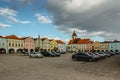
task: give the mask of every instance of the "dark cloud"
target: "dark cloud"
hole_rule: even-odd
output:
[[[105,32],[100,34],[95,34],[97,35],[108,38],[108,39],[113,38],[117,38],[117,35],[120,35],[120,5],[120,1],[118,0],[103,0],[91,1],[90,3],[90,0],[49,0],[47,4],[47,8],[49,12],[50,11],[53,17],[53,22],[57,27],[58,25],[57,29],[61,30],[67,33],[70,33],[71,31],[71,29],[76,29],[77,27],[78,34],[80,30],[85,30],[87,31],[82,33],[84,34],[86,33],[88,34],[92,33],[93,34],[97,32]],[[91,37],[93,35],[87,35]],[[93,36],[95,36],[94,34]]]
[[[31,9],[35,12],[39,12],[42,14],[46,15],[50,13],[52,16],[52,17],[50,16],[51,20],[52,18],[52,23],[57,26],[57,29],[62,31],[65,33],[69,33],[69,34],[74,30],[81,36],[79,37],[84,36],[91,37],[96,36],[100,36],[104,37],[108,39],[113,39],[120,38],[120,21],[120,0],[0,0],[1,1],[9,2],[11,8],[16,10],[19,9],[26,7],[31,7]],[[46,12],[46,8],[47,10],[49,12]]]

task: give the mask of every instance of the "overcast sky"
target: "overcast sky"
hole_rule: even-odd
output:
[[[71,33],[75,30],[78,35],[78,37],[85,38],[90,38],[98,40],[102,39],[109,40],[119,39],[120,41],[120,0],[0,0],[0,16],[2,16],[1,18],[0,27],[3,28],[9,28],[13,26],[8,20],[14,22],[21,24],[23,24],[27,26],[27,23],[30,27],[30,23],[31,25],[33,21],[35,22],[39,21],[40,23],[37,25],[36,26],[45,24],[47,24],[43,26],[55,26],[52,28],[49,29],[55,29],[56,32],[60,32],[58,33],[60,34],[54,35],[54,37],[58,37],[67,39],[70,38]],[[18,19],[19,17],[18,18],[19,15],[21,17],[21,13],[23,16],[23,12],[26,17],[21,18],[22,19]],[[29,14],[28,15],[26,11],[30,12],[30,15]],[[30,17],[32,18],[28,18],[27,15],[32,16]],[[7,21],[5,18],[2,18],[6,16],[7,16]],[[9,13],[5,13],[5,11],[9,11]],[[67,35],[63,37],[60,37],[60,36]],[[53,37],[53,35],[49,32],[47,33],[51,34]],[[36,20],[33,19],[37,18],[36,19]]]

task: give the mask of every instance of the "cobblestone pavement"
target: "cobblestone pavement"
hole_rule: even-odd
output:
[[[66,54],[60,56],[62,57],[45,57],[41,59],[35,58],[29,58],[28,56],[24,56],[21,54],[0,54],[0,80],[120,80],[120,55],[116,55],[109,58],[107,58],[98,62],[92,62],[74,61],[71,58],[72,53],[68,53]]]

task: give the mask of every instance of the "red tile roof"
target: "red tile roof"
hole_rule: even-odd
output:
[[[17,39],[19,40],[22,39],[14,35],[9,35],[11,36],[6,36],[6,38],[11,39]]]
[[[66,44],[64,42],[60,40],[56,40],[57,44]]]
[[[41,38],[42,42],[43,41],[48,38]]]
[[[83,39],[79,40],[77,44],[87,44],[91,42],[90,39]]]
[[[4,37],[0,35],[0,38],[4,38]]]
[[[77,39],[72,39],[67,43],[70,44],[77,44],[79,40],[82,40],[79,38],[75,38]]]
[[[75,38],[77,39],[73,39],[68,42],[68,44],[86,44],[91,43],[93,42],[89,39],[85,39]]]
[[[20,39],[24,40],[28,38],[30,38],[34,39],[31,37],[24,37]]]

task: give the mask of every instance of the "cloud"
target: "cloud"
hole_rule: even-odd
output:
[[[11,27],[11,25],[0,23],[0,28],[7,28]]]
[[[19,23],[24,24],[30,24],[32,22],[28,21],[19,21]]]
[[[63,1],[57,0],[48,0],[47,5],[47,10],[51,13],[53,17],[53,21],[54,25],[58,26],[57,29],[63,31],[63,32],[71,34],[74,31],[71,31],[75,29],[77,33],[79,33],[80,36],[89,36],[87,37],[99,36],[103,37],[107,39],[113,39],[118,38],[118,34],[120,35],[120,2],[119,0],[97,0],[93,1],[89,0],[61,0]],[[55,4],[58,3],[60,4]],[[120,39],[120,36],[119,37]]]
[[[17,22],[18,24],[19,20],[18,20],[14,17],[10,16],[7,17],[10,22]]]
[[[35,15],[38,19],[39,22],[44,23],[52,23],[52,21],[46,16],[44,16],[38,13],[35,14]]]
[[[25,21],[27,20],[23,21],[18,19],[15,17],[19,15],[17,15],[18,12],[14,10],[7,8],[0,8],[0,16],[2,16],[6,18],[11,22],[25,24],[30,24],[32,22],[29,21]]]
[[[17,11],[7,8],[0,8],[0,16],[17,16]]]

